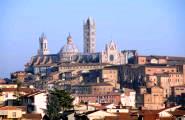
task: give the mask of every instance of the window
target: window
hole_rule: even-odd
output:
[[[95,35],[95,32],[92,32],[92,35]]]
[[[17,117],[16,116],[16,112],[13,112],[12,115],[13,118]]]

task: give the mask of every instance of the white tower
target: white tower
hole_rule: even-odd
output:
[[[48,43],[47,37],[46,37],[44,33],[42,33],[42,34],[39,38],[39,46],[38,55],[45,55],[49,54]]]
[[[96,28],[95,21],[91,18],[89,17],[84,23],[83,27],[84,31],[84,53],[95,53],[96,51]]]

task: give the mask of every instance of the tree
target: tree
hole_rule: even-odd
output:
[[[70,93],[64,90],[60,90],[56,89],[53,91],[51,91],[51,94],[57,96],[57,97],[59,101],[60,107],[61,105],[62,111],[63,111],[67,110],[73,107],[72,103],[74,99],[70,96]]]
[[[20,92],[20,88],[21,88],[23,83],[18,79],[15,79],[15,82],[17,86],[16,91],[14,91],[14,95],[16,98],[14,105],[20,105],[21,103],[20,96],[21,96]]]
[[[58,100],[57,96],[50,94],[48,97],[47,105],[47,109],[46,113],[50,119],[51,120],[59,120],[60,114],[59,112],[61,111],[61,108],[59,104],[59,100]]]
[[[23,83],[18,79],[16,79],[17,90],[15,90],[19,93],[21,86],[22,88]],[[20,96],[21,95],[17,96],[20,97]]]
[[[69,109],[73,107],[72,103],[74,99],[71,97],[69,93],[64,90],[62,90],[54,89],[53,91],[49,91],[48,99],[47,104],[47,108],[46,113],[50,119],[51,120],[58,120],[60,117],[60,111],[64,111]]]

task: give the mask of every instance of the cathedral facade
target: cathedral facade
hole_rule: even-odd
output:
[[[84,41],[83,45],[84,48],[84,52],[80,52],[78,48],[75,44],[71,35],[68,36],[66,44],[63,46],[57,54],[49,54],[48,42],[47,38],[43,33],[39,39],[39,48],[38,53],[37,55],[32,57],[30,61],[26,64],[26,68],[28,71],[32,71],[32,73],[37,74],[43,73],[42,72],[46,74],[46,71],[51,71],[50,68],[57,65],[65,63],[66,64],[72,64],[70,63],[77,64],[79,63],[84,64],[108,64],[115,65],[124,64],[125,62],[123,53],[118,49],[116,44],[112,41],[106,45],[104,50],[101,52],[96,52],[96,29],[95,22],[92,18],[88,18],[84,24]]]
[[[119,65],[117,64],[124,64],[124,57],[123,53],[119,51],[116,44],[112,41],[110,43],[106,45],[105,50],[100,53],[101,59],[101,63],[106,63]]]

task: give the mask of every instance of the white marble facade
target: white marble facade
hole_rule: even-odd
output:
[[[122,52],[118,50],[117,45],[116,46],[115,42],[112,41],[108,44],[106,44],[105,50],[100,53],[100,59],[101,63],[102,63],[117,64],[115,65],[119,64],[123,64],[124,60],[124,56]]]

